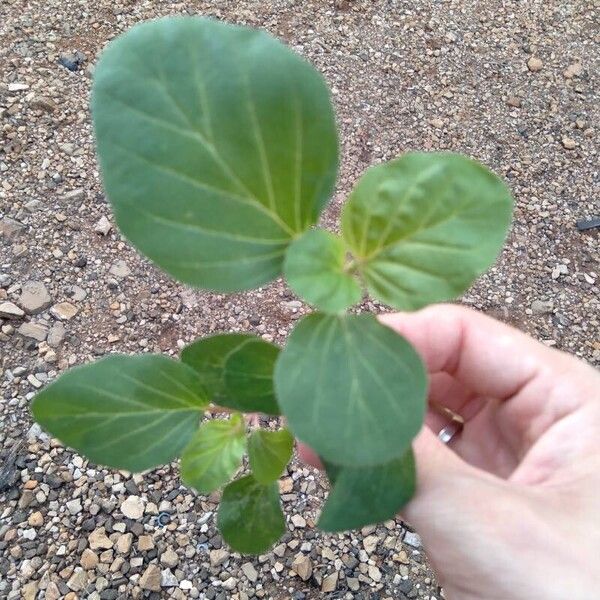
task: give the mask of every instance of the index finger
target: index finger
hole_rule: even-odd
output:
[[[416,348],[431,374],[442,372],[448,373],[477,394],[503,400],[513,397],[535,380],[547,375],[549,380],[558,373],[568,370],[577,371],[587,367],[571,357],[555,350],[550,349],[521,332],[474,310],[458,305],[432,305],[418,312],[380,315],[380,321],[407,338]]]

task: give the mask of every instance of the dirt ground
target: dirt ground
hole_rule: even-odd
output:
[[[600,230],[578,231],[576,221],[600,215],[598,172],[598,11],[593,1],[535,0],[276,0],[266,1],[0,0],[0,301],[17,304],[27,281],[41,282],[49,297],[40,310],[0,318],[0,497],[0,597],[9,599],[220,598],[413,598],[440,599],[442,595],[416,536],[399,520],[351,534],[323,535],[312,527],[327,486],[313,470],[295,464],[281,484],[290,531],[273,552],[253,560],[228,553],[214,525],[215,498],[200,497],[181,486],[176,465],[134,477],[97,468],[52,441],[31,422],[27,407],[36,390],[70,365],[89,361],[108,352],[156,351],[176,354],[182,345],[211,332],[250,331],[282,343],[305,308],[280,281],[250,293],[227,296],[186,289],[167,278],[130,248],[115,229],[96,166],[88,103],[93,64],[105,43],[140,20],[168,14],[200,14],[268,29],[306,57],[323,73],[333,91],[342,146],[341,170],[336,194],[322,221],[335,230],[341,205],[364,168],[411,150],[453,149],[481,160],[506,179],[517,199],[512,230],[499,262],[464,295],[462,302],[513,324],[546,343],[600,366]],[[145,507],[142,519],[126,518],[119,506],[132,495]],[[300,559],[311,566],[311,575],[301,579],[292,564]],[[50,309],[63,301],[72,306],[60,322]],[[160,511],[169,515],[164,527],[155,519]],[[380,312],[384,307],[366,302],[366,309]]]

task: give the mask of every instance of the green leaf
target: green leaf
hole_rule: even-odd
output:
[[[248,442],[248,452],[250,464],[254,478],[260,483],[267,484],[279,478],[292,456],[294,444],[294,438],[287,429],[272,431],[257,428],[250,436]]]
[[[247,334],[231,333],[233,334],[220,334],[200,339],[184,348],[181,354],[181,360],[196,370],[200,376],[212,402],[226,406],[224,375],[224,367],[230,355],[251,340],[259,340],[255,335]]]
[[[245,412],[260,412],[276,415],[281,414],[273,391],[272,375],[275,361],[279,353],[278,347],[256,336],[248,334],[223,334],[200,339],[186,347],[182,352],[182,361],[194,368],[201,377],[209,392],[211,400],[216,404]]]
[[[186,365],[161,355],[145,355],[135,356],[111,355],[94,363],[71,369],[39,393],[34,399],[32,409],[36,421],[61,441],[96,463],[115,468],[140,471],[167,463],[177,457],[196,431],[202,410],[209,403],[197,374]]]
[[[427,384],[425,368],[416,352],[405,339],[380,323],[371,314],[331,316],[316,313],[300,319],[280,357],[275,368],[275,385],[278,401],[293,433],[327,461],[340,465],[356,467],[382,464],[402,456],[421,427],[425,413]]]
[[[342,219],[343,235],[355,257],[359,271],[373,297],[401,310],[417,309],[427,304],[453,298],[464,292],[474,280],[493,263],[504,242],[511,218],[512,200],[509,189],[502,180],[477,162],[460,155],[449,153],[408,153],[401,158],[369,169],[360,179],[343,210]]]
[[[283,514],[280,504],[277,481],[267,485],[262,485],[249,475],[236,480],[225,487],[217,515],[217,525],[225,541],[235,550],[244,554],[260,554],[269,549],[283,534],[285,530],[285,523]]]
[[[346,269],[346,249],[342,240],[337,235],[318,229],[309,231],[292,243],[287,252],[284,267],[284,274],[290,286],[296,294],[322,311],[336,313],[343,311],[360,300],[362,293],[359,284]]]
[[[292,237],[314,224],[330,197],[336,178],[338,156],[335,120],[327,86],[317,70],[266,32],[203,18],[177,17],[154,20],[137,25],[107,46],[95,70],[92,97],[92,112],[104,184],[121,230],[137,248],[175,278],[192,285],[224,292],[254,288],[279,276],[286,248]]]
[[[330,532],[346,531],[360,528],[370,524],[379,523],[394,517],[398,512],[413,496],[416,483],[413,451],[409,449],[402,458],[391,461],[387,464],[371,467],[356,468],[346,467],[334,467],[334,475],[330,476],[333,486],[322,511],[318,524],[319,529]],[[326,468],[329,476],[330,465]]]
[[[276,359],[281,351],[278,347],[261,339],[256,338],[249,341],[241,346],[229,356],[225,365],[224,374],[226,406],[245,412],[260,412],[273,415],[279,415],[280,411],[273,388],[273,373]]]
[[[181,461],[181,476],[184,484],[191,487],[204,494],[209,494],[228,482],[240,466],[246,448],[245,429],[243,417],[239,413],[233,414],[229,420],[216,419],[202,423],[196,434],[188,446],[184,449]]]

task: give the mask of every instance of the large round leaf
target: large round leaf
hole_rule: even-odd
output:
[[[204,18],[165,18],[140,24],[112,42],[102,55],[95,71],[92,102],[93,117],[103,178],[119,227],[136,247],[174,277],[195,286],[222,291],[244,290],[266,283],[280,274],[286,247],[292,237],[314,223],[331,194],[337,172],[337,133],[327,86],[314,68],[267,33]]]
[[[32,409],[36,421],[56,437],[96,463],[132,471],[139,471],[167,463],[177,457],[196,431],[202,410],[209,403],[198,376],[190,367],[161,355],[146,355],[134,356],[112,355],[93,363],[71,369],[39,393],[34,399]]]
[[[411,310],[432,303],[456,297],[466,290],[473,281],[491,265],[502,247],[511,218],[512,202],[510,191],[502,180],[477,162],[453,153],[409,153],[399,159],[370,168],[360,179],[344,208],[342,219],[343,236],[357,260],[357,264],[371,294],[376,298],[398,309]]]
[[[266,485],[261,484],[249,475],[241,478],[227,485],[223,492],[217,516],[217,525],[224,539],[234,550],[246,554],[259,554],[269,549],[283,534],[285,530],[285,522],[280,503],[278,487],[276,481]]]
[[[360,286],[355,278],[347,269],[345,244],[338,236],[324,230],[317,229],[309,231],[292,243],[287,252],[284,267],[284,274],[291,288],[302,298],[324,312],[338,313],[358,302],[362,295]]]
[[[416,476],[413,452],[410,448],[402,458],[391,461],[383,465],[359,468],[347,467],[339,468],[326,463],[326,470],[333,485],[323,509],[318,524],[320,529],[331,532],[358,529],[370,524],[379,523],[394,517],[398,512],[411,498],[415,492]]]
[[[245,429],[243,417],[237,413],[232,415],[230,419],[214,419],[201,424],[196,434],[183,452],[181,460],[181,476],[184,483],[202,493],[207,494],[216,490],[228,482],[240,466],[246,447]]]
[[[421,427],[424,418],[427,383],[424,366],[414,349],[404,338],[378,322],[371,314],[330,316],[317,313],[303,318],[293,331],[286,347],[281,353],[275,368],[275,385],[278,401],[293,433],[326,460],[341,465],[357,467],[382,464],[402,456]]]

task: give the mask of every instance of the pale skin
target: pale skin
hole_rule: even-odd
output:
[[[600,372],[569,355],[547,347],[515,329],[469,309],[452,305],[435,305],[415,313],[382,315],[379,320],[406,337],[418,349],[431,377],[429,401],[447,407],[464,417],[465,429],[446,446],[435,436],[448,422],[448,418],[430,409],[424,427],[414,443],[417,468],[417,492],[400,515],[419,532],[448,600],[590,600],[600,593]],[[305,459],[317,465],[317,458],[306,448],[300,448]]]

